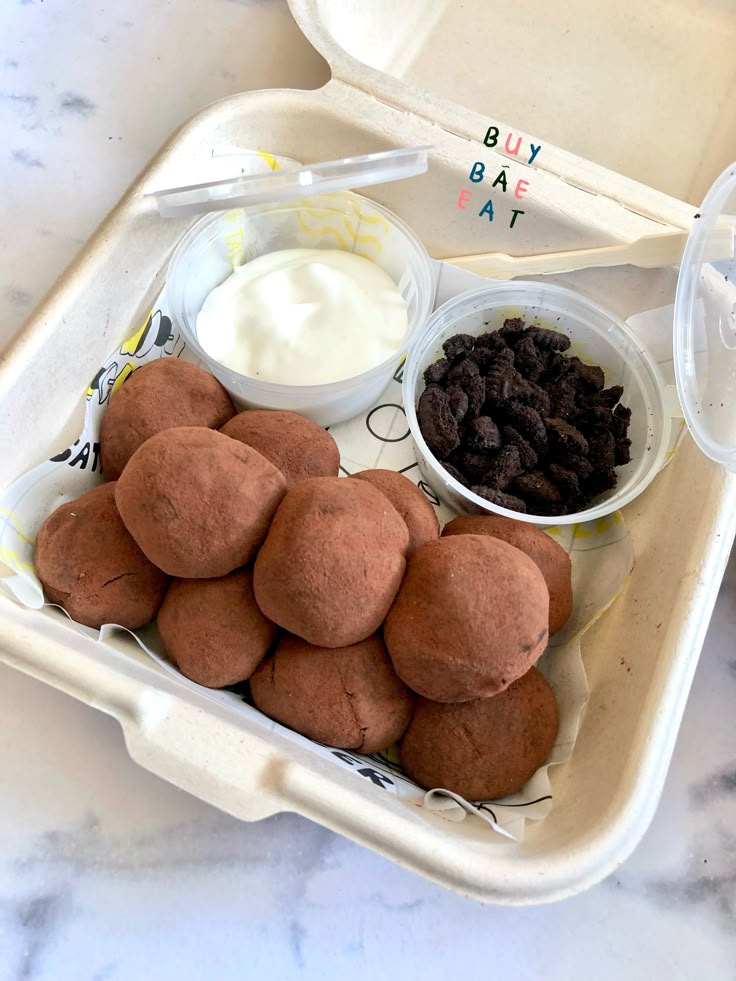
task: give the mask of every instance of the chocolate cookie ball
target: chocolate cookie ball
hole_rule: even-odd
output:
[[[570,556],[562,547],[541,529],[527,523],[495,515],[460,516],[449,522],[442,531],[443,536],[466,534],[485,534],[506,542],[528,555],[540,569],[547,585],[550,599],[549,620],[549,634],[553,634],[562,628],[571,614],[573,602]]]
[[[102,419],[100,434],[100,456],[102,473],[108,480],[117,480],[128,461],[138,447],[154,434],[173,427],[198,426],[218,429],[235,414],[235,409],[229,396],[218,380],[196,365],[173,358],[162,358],[143,365],[135,370],[111,399]]]
[[[148,558],[171,575],[183,578],[207,578],[220,577],[250,562],[266,534],[273,514],[285,491],[286,482],[281,472],[255,450],[212,429],[184,427],[166,430],[151,437],[133,455],[116,486],[116,502],[124,523]]]
[[[534,667],[498,695],[457,704],[440,704],[419,699],[400,748],[400,758],[405,771],[417,784],[427,789],[442,788],[456,793],[470,801],[490,800],[506,796],[520,790],[546,760],[555,741],[558,729],[558,709],[554,695],[546,680]]]
[[[93,488],[74,500],[59,507],[45,520],[36,537],[35,566],[49,600],[62,606],[76,622],[97,628],[109,622],[134,630],[152,621],[161,604],[169,582],[168,576],[148,560],[124,526],[115,504],[115,482]]]
[[[394,599],[404,573],[409,539],[407,526],[385,496],[365,482],[326,477],[303,480],[288,491],[276,515],[255,563],[254,586],[257,602],[269,619],[312,644],[332,648],[343,647],[365,639],[378,629]]]
[[[289,487],[304,479],[321,476],[337,476],[340,458],[338,447],[330,433],[311,421],[295,413],[277,410],[248,410],[235,416],[220,429],[223,433],[255,449],[272,462],[285,476]]]
[[[265,656],[276,637],[276,627],[263,616],[255,601],[252,584],[252,570],[240,569],[224,577],[209,579],[176,579],[172,583],[157,617],[158,630],[168,654],[183,674],[199,684],[213,688],[219,688],[245,681]]]
[[[425,697],[440,702],[458,702],[495,695],[529,670],[544,650],[548,637],[548,593],[544,578],[533,561],[517,549],[490,536],[460,535],[437,539],[418,548],[409,561],[406,577],[384,625],[384,638],[397,673],[408,686]]]
[[[402,736],[411,716],[413,696],[396,676],[381,639],[376,634],[354,645],[330,649],[315,646],[288,634],[282,638],[274,655],[261,663],[251,678],[250,687],[255,704],[264,714],[309,738],[331,746],[368,753],[384,749]]]
[[[406,523],[409,531],[410,554],[420,545],[437,538],[439,534],[439,522],[434,509],[424,493],[410,479],[395,471],[380,469],[370,469],[353,474],[350,478],[366,481],[385,495]]]

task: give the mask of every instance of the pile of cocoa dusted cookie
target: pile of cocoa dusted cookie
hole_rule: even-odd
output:
[[[250,410],[238,414],[223,387],[204,370],[176,359],[162,359],[138,368],[112,398],[101,425],[100,446],[104,483],[54,510],[38,532],[35,564],[49,600],[63,606],[74,620],[93,627],[112,622],[134,630],[156,620],[166,652],[184,676],[216,689],[249,682],[253,703],[266,715],[310,738],[331,746],[363,752],[380,751],[398,740],[404,771],[422,787],[443,787],[474,801],[500,797],[519,790],[548,756],[558,730],[558,709],[551,688],[534,666],[552,634],[564,625],[572,609],[570,557],[552,538],[531,525],[496,516],[458,517],[441,530],[434,510],[422,491],[400,473],[374,469],[338,479],[339,451],[330,433],[291,412]]]
[[[475,336],[457,333],[443,343],[444,356],[429,366],[423,375],[426,385],[418,404],[418,423],[427,445],[450,475],[484,499],[507,509],[544,516],[562,515],[582,511],[597,496],[617,485],[616,467],[629,463],[631,440],[627,437],[632,411],[620,403],[624,388],[617,385],[606,388],[603,369],[566,354],[572,344],[568,335],[538,326],[527,326],[521,318],[506,319],[500,329]]]

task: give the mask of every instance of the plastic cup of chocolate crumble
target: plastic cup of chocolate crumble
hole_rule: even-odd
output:
[[[570,524],[601,518],[627,505],[647,487],[662,466],[669,443],[671,422],[665,407],[665,385],[657,364],[625,323],[598,304],[566,288],[532,282],[517,281],[491,284],[456,296],[435,311],[419,341],[410,349],[403,376],[403,399],[421,473],[445,503],[460,513],[496,513],[542,526]],[[615,486],[596,494],[570,498],[569,513],[555,513],[555,505],[534,507],[534,488],[526,500],[526,511],[519,510],[515,488],[545,480],[539,468],[510,481],[498,480],[500,495],[483,486],[482,465],[474,481],[451,464],[454,457],[440,439],[424,438],[416,409],[427,385],[425,370],[448,355],[442,344],[459,334],[473,338],[503,329],[504,323],[556,332],[562,337],[558,345],[551,334],[530,332],[540,341],[560,348],[560,356],[575,359],[584,374],[587,366],[599,366],[605,377],[604,399],[611,392],[611,410],[627,423],[617,427],[625,439],[616,446]],[[496,471],[508,462],[520,469],[516,449],[509,449],[510,433],[518,437],[518,429],[506,415],[495,416],[501,440],[495,436],[490,418],[495,415],[493,402],[473,408],[474,386],[463,386],[470,394],[470,409],[459,425],[464,441],[471,429],[478,442],[479,452],[487,455]],[[571,464],[566,461],[562,470],[545,456],[545,473],[558,487]],[[479,358],[480,377],[492,386],[486,357]],[[558,441],[576,437],[574,433],[547,430],[549,437]],[[462,353],[448,361],[461,374]],[[529,450],[523,438],[519,442],[522,462]],[[575,460],[578,448],[569,445],[568,460]],[[467,400],[454,388],[450,394],[462,399],[461,414]],[[612,408],[621,386],[620,409]],[[473,413],[482,417],[475,426],[470,419]],[[447,377],[440,384],[448,388]],[[548,415],[557,416],[554,407]]]

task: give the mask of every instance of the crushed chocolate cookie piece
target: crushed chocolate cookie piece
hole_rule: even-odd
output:
[[[614,461],[616,466],[622,466],[628,464],[631,460],[630,452],[631,440],[627,438],[623,438],[616,442],[614,450]]]
[[[598,394],[598,398],[605,404],[612,408],[618,403],[623,394],[623,387],[619,385],[615,385],[606,389],[602,389]],[[630,409],[628,413],[630,418]]]
[[[492,406],[513,397],[524,385],[523,379],[510,364],[493,365],[486,376],[486,397]]]
[[[564,453],[557,456],[557,463],[564,468],[573,472],[578,476],[579,480],[586,478],[593,472],[593,464],[586,458],[577,454],[571,453]]]
[[[486,400],[486,384],[484,379],[479,376],[470,376],[464,380],[462,387],[468,397],[469,403],[467,413],[467,419],[472,419],[479,415]]]
[[[476,339],[474,350],[487,349],[495,353],[498,359],[509,358],[513,362],[513,353],[506,343],[500,332],[496,331],[480,334]]]
[[[485,375],[488,371],[497,361],[497,353],[486,347],[477,347],[468,354],[468,360],[477,364],[481,374]]]
[[[615,487],[617,483],[617,476],[612,466],[606,468],[598,469],[585,480],[582,488],[583,492],[586,496],[588,502],[606,491]]]
[[[523,472],[518,447],[511,445],[507,445],[498,452],[483,478],[484,485],[503,490],[510,484],[512,480]]]
[[[548,468],[548,472],[550,477],[561,491],[568,503],[577,501],[580,496],[580,485],[578,475],[574,472],[556,463],[551,463]]]
[[[445,379],[450,367],[450,363],[447,358],[441,358],[428,366],[425,370],[423,375],[426,386],[433,384],[440,384]]]
[[[442,467],[450,476],[469,489],[470,485],[466,477],[454,466],[448,462],[443,462]]]
[[[500,449],[502,445],[502,439],[498,427],[492,418],[488,416],[479,416],[471,422],[468,432],[468,443],[473,448],[482,451],[491,451]]]
[[[513,485],[514,490],[527,501],[544,504],[561,502],[562,496],[557,486],[542,472],[537,470],[528,472],[515,478]]]
[[[453,456],[451,463],[469,480],[474,481],[480,481],[485,475],[492,463],[492,455],[490,454],[465,450],[464,451],[458,450]]]
[[[468,410],[469,400],[467,395],[459,385],[455,384],[449,386],[446,390],[449,401],[450,410],[458,423],[462,422]]]
[[[508,318],[504,321],[503,325],[499,331],[500,334],[508,344],[513,341],[515,337],[522,337],[525,329],[525,324],[522,318]]]
[[[507,444],[514,445],[518,448],[521,464],[524,470],[534,469],[538,461],[538,456],[526,439],[512,426],[508,425],[503,428],[503,435]]]
[[[548,384],[546,390],[551,403],[549,415],[567,420],[573,417],[576,412],[576,391],[574,383],[569,377],[557,382]]]
[[[452,413],[447,393],[437,385],[429,385],[423,392],[419,400],[417,412],[420,429],[431,452],[440,459],[445,457],[458,446],[460,442],[457,423]]]
[[[529,327],[526,335],[532,338],[539,351],[548,351],[563,352],[569,349],[571,345],[571,339],[566,335],[557,331],[539,327]]]
[[[477,363],[468,357],[461,361],[457,361],[449,371],[446,380],[446,384],[458,384],[462,386],[464,382],[471,378],[476,377],[480,375],[480,369]]]
[[[585,387],[589,390],[598,392],[603,389],[605,382],[604,372],[599,366],[586,364],[578,359],[569,359],[576,362],[576,372],[577,376]]]
[[[599,405],[594,405],[586,408],[581,408],[577,414],[576,423],[580,430],[586,433],[594,434],[600,429],[606,430],[611,427],[612,415],[609,408]]]
[[[608,431],[603,431],[589,437],[588,442],[589,448],[588,457],[595,470],[610,468],[614,467],[615,455],[615,442],[612,434]]]
[[[452,362],[458,355],[465,354],[473,349],[475,339],[472,335],[459,333],[447,339],[442,346],[447,358]]]
[[[531,337],[525,335],[514,347],[514,365],[524,378],[531,382],[537,382],[544,371],[545,363]]]
[[[629,428],[631,416],[631,410],[619,404],[613,411],[611,423],[611,431],[617,441],[625,439]]]
[[[504,508],[522,513],[527,513],[527,506],[525,502],[518,497],[484,485],[475,485],[471,487],[472,492],[491,503]]]
[[[505,417],[524,437],[537,453],[545,453],[547,449],[547,433],[542,418],[536,410],[529,406],[525,405],[517,400],[512,399],[503,404],[503,412]]]
[[[521,402],[534,408],[542,417],[549,416],[551,412],[551,401],[549,396],[545,390],[539,385],[532,381],[525,381],[523,386],[519,386],[513,394]]]
[[[557,418],[545,418],[545,423],[551,451],[557,450],[568,453],[575,453],[585,456],[588,452],[588,442],[579,430],[564,420]]]

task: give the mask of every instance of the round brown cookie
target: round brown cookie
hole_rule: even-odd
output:
[[[395,673],[380,637],[376,634],[350,646],[329,649],[314,646],[294,636],[286,635],[281,639],[274,655],[262,662],[251,678],[250,687],[255,705],[269,717],[312,739],[328,745],[367,753],[382,750],[401,737],[409,721],[414,698]]]
[[[315,423],[293,412],[277,410],[262,410],[255,409],[242,412],[230,419],[221,429],[223,433],[254,448],[274,464],[284,474],[289,488],[302,479],[321,476],[337,476],[340,458],[338,447],[330,433]]]
[[[75,621],[97,629],[105,623],[116,624],[132,630],[143,626],[153,620],[162,601],[169,581],[168,576],[148,560],[124,526],[115,504],[115,483],[107,483],[93,488],[71,502],[61,505],[45,520],[36,537],[35,566],[49,600],[62,606]]]
[[[558,728],[558,709],[553,692],[540,672],[533,668],[498,695],[457,704],[442,704],[419,699],[400,747],[401,762],[407,775],[423,788],[442,788],[456,793],[470,801],[490,800],[506,796],[520,790],[547,758],[556,739]]]
[[[286,482],[281,472],[255,450],[212,429],[184,427],[166,430],[151,437],[135,452],[116,486],[116,502],[124,523],[148,558],[171,575],[183,578],[207,578],[220,577],[250,562],[266,535],[272,516],[284,493]]]
[[[227,392],[216,378],[196,365],[173,358],[161,358],[141,366],[134,371],[111,399],[102,419],[100,430],[100,456],[102,473],[108,480],[117,480],[128,461],[138,447],[154,434],[173,427],[198,426],[218,429],[235,414],[235,409]]]
[[[424,493],[410,480],[398,472],[384,469],[371,469],[352,474],[351,478],[366,481],[385,495],[406,523],[409,531],[410,554],[420,545],[437,538],[439,534],[439,522],[434,509]]]
[[[549,634],[553,634],[562,628],[571,614],[573,601],[570,558],[567,552],[545,532],[531,524],[496,515],[459,516],[447,524],[442,533],[443,537],[464,534],[487,535],[506,542],[528,555],[540,569],[547,585],[550,599],[549,616]]]
[[[157,618],[159,634],[170,657],[185,676],[202,685],[213,688],[219,688],[245,681],[265,656],[276,636],[276,626],[263,616],[255,601],[252,584],[252,570],[245,567],[220,578],[204,579],[176,579],[172,582]]]
[[[322,477],[301,481],[288,491],[276,513],[254,567],[254,586],[257,602],[267,617],[283,628],[315,645],[333,648],[357,643],[378,630],[399,588],[405,568],[409,537],[407,526],[384,495],[364,481]]]
[[[529,557],[506,543],[484,535],[455,535],[430,542],[417,549],[409,561],[406,577],[384,624],[384,638],[397,673],[408,686],[425,697],[440,702],[460,702],[496,694],[529,670],[544,650],[548,637],[548,591],[541,573]]]

